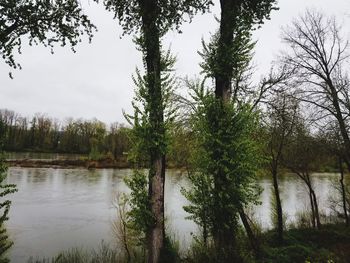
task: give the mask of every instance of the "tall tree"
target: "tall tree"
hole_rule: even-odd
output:
[[[15,61],[14,54],[16,49],[20,54],[24,35],[29,38],[29,45],[42,43],[40,44],[53,48],[54,44],[59,43],[63,46],[69,43],[73,49],[79,42],[81,37],[85,32],[91,38],[95,28],[83,11],[79,1],[75,0],[55,0],[51,1],[43,0],[27,0],[23,1],[9,0],[0,1],[0,53],[3,60],[11,67],[16,68],[21,66]]]
[[[231,99],[232,91],[232,82],[234,75],[245,61],[244,56],[246,53],[246,48],[244,44],[251,40],[251,31],[255,26],[263,23],[264,19],[268,19],[271,11],[275,8],[276,0],[257,0],[253,1],[235,0],[220,0],[221,14],[219,34],[217,46],[217,51],[214,59],[216,67],[212,69],[215,80],[215,93],[217,97],[225,101],[229,101]]]
[[[146,74],[144,78],[146,85],[146,102],[145,106],[148,116],[149,134],[143,139],[150,141],[148,149],[149,161],[149,181],[148,198],[150,202],[149,210],[151,211],[154,223],[150,225],[147,231],[148,246],[148,262],[160,262],[160,257],[164,244],[165,233],[164,224],[164,193],[165,171],[166,166],[165,161],[166,146],[165,137],[164,112],[164,102],[161,75],[161,37],[171,29],[177,29],[185,19],[185,15],[191,17],[198,11],[205,12],[211,3],[209,0],[178,0],[174,1],[140,0],[105,0],[103,2],[108,10],[114,12],[123,28],[125,33],[138,33],[137,41],[142,51],[146,69]]]
[[[182,191],[191,203],[184,209],[191,214],[191,218],[201,226],[203,231],[203,239],[206,244],[211,244],[207,241],[210,237],[215,243],[215,254],[211,256],[218,262],[241,262],[240,253],[236,245],[240,213],[244,207],[257,202],[260,191],[255,177],[260,164],[260,146],[254,138],[256,134],[257,124],[256,115],[252,113],[248,104],[238,108],[234,103],[221,104],[212,92],[198,92],[198,104],[193,116],[194,128],[194,169],[189,178],[192,183],[191,189]],[[225,180],[221,188],[217,188],[216,180]],[[226,177],[217,179],[217,172],[222,172]],[[218,159],[219,154],[224,157]],[[218,225],[218,220],[223,225]]]
[[[339,192],[341,196],[341,208],[344,215],[345,223],[348,228],[350,223],[349,215],[348,202],[347,203],[348,197],[348,193],[346,184],[345,175],[344,164],[347,158],[344,158],[346,150],[339,130],[339,126],[336,121],[331,122],[327,125],[323,127],[319,133],[319,140],[323,143],[328,154],[337,160],[337,166],[339,170],[338,171],[340,174],[340,180],[339,178],[340,187],[335,187]],[[335,200],[335,210],[337,210],[338,200]]]
[[[311,220],[313,228],[321,229],[321,224],[316,192],[312,181],[311,172],[319,170],[320,163],[324,163],[321,145],[316,138],[312,137],[309,125],[303,117],[299,115],[291,138],[285,148],[285,153],[283,161],[283,165],[296,175],[306,184],[308,191],[311,210]]]
[[[320,12],[308,10],[305,14],[294,21],[292,25],[284,29],[283,36],[283,40],[289,47],[282,57],[282,62],[286,65],[293,67],[295,70],[295,81],[298,85],[299,99],[314,107],[315,118],[322,126],[327,122],[334,120],[338,123],[345,150],[345,160],[350,171],[350,142],[349,129],[347,119],[350,112],[350,84],[345,64],[348,60],[349,56],[349,42],[342,37],[341,28],[337,23],[334,17],[327,17]]]
[[[275,211],[277,216],[277,234],[279,243],[283,241],[283,232],[284,228],[283,217],[282,201],[280,196],[279,181],[280,170],[282,163],[284,150],[289,141],[293,131],[297,120],[298,105],[296,100],[292,96],[282,89],[280,88],[272,94],[268,106],[268,111],[266,123],[267,123],[267,140],[266,155],[269,156],[269,169],[272,175],[273,183],[274,199],[276,203]]]
[[[204,69],[208,75],[215,79],[215,96],[222,115],[213,120],[214,130],[218,131],[228,129],[229,124],[222,121],[229,117],[224,115],[226,114],[225,105],[232,103],[237,103],[236,93],[232,92],[233,82],[239,72],[246,66],[246,62],[249,58],[252,47],[251,40],[251,31],[258,25],[263,23],[264,19],[268,19],[271,11],[275,8],[276,0],[259,0],[255,1],[233,0],[220,0],[221,11],[220,26],[218,35],[214,40],[215,42],[204,64]],[[226,260],[233,256],[235,248],[235,228],[231,221],[235,216],[229,210],[230,204],[222,204],[220,200],[219,194],[225,192],[229,174],[223,166],[216,171],[214,175],[214,183],[215,193],[214,198],[217,202],[216,207],[222,209],[216,209],[216,218],[214,228],[216,246],[228,252]],[[227,159],[226,152],[216,148],[216,153],[211,157],[219,162],[223,161]],[[243,222],[247,222],[243,206],[238,208],[238,210]],[[230,144],[226,139],[224,132],[220,139],[223,144]],[[251,232],[249,225],[245,224],[249,236]]]

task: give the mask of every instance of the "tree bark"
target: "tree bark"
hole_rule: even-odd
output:
[[[322,229],[321,228],[321,224],[319,212],[317,199],[316,196],[316,195],[313,189],[311,188],[313,199],[315,213],[316,225],[318,230]]]
[[[340,179],[341,189],[342,199],[342,203],[345,220],[346,227],[350,226],[349,225],[349,218],[347,208],[346,197],[346,193],[344,181],[344,170],[342,164],[343,163],[341,158],[339,158],[339,166],[341,178]]]
[[[350,140],[346,123],[345,123],[339,102],[338,92],[336,88],[333,84],[334,83],[328,73],[326,83],[330,90],[332,101],[333,106],[335,110],[335,116],[338,122],[341,134],[344,141],[344,145],[346,150],[345,152],[345,156],[344,156],[347,161],[346,162],[349,172],[350,170]]]
[[[277,221],[277,228],[278,240],[281,244],[283,241],[283,213],[282,206],[281,202],[279,189],[278,178],[277,170],[273,168],[272,172],[273,178],[273,182],[274,192],[276,203]]]
[[[312,227],[315,228],[316,228],[316,224],[315,211],[313,199],[313,197],[309,188],[309,198],[311,209],[311,217]]]
[[[220,34],[217,53],[217,61],[218,69],[215,75],[215,93],[216,97],[224,101],[228,101],[230,100],[232,84],[233,68],[231,61],[227,59],[231,52],[233,42],[234,38],[233,33],[234,35],[235,24],[234,20],[235,16],[235,9],[237,4],[235,0],[220,0],[221,12],[220,30]]]
[[[302,174],[301,173],[297,173],[300,178],[305,182],[309,190],[309,193],[311,206],[313,209],[313,213],[312,211],[313,217],[313,221],[314,221],[313,225],[317,225],[316,226],[317,229],[321,229],[321,223],[319,213],[317,198],[311,182],[310,176],[308,172],[306,172]]]
[[[147,101],[149,113],[149,120],[151,127],[151,138],[149,139],[153,141],[150,151],[149,190],[150,209],[152,213],[154,221],[147,233],[148,245],[148,263],[157,263],[161,261],[161,253],[164,248],[165,233],[164,220],[164,194],[165,172],[165,155],[162,149],[165,131],[164,128],[164,120],[163,103],[161,81],[161,61],[160,38],[160,33],[157,25],[158,15],[158,6],[156,0],[139,0],[142,16],[142,29],[144,45],[144,52],[147,71],[147,82],[148,96]]]
[[[225,187],[227,184],[226,176],[223,172],[219,171],[215,176],[214,180],[215,194],[214,192],[215,203],[213,231],[214,237],[214,241],[218,255],[218,260],[221,262],[229,262],[231,259],[234,263],[238,258],[236,248],[236,244],[235,235],[236,233],[235,226],[232,225],[235,215],[233,210],[232,212],[232,207],[229,207],[228,201],[224,201],[220,196],[226,192]],[[218,155],[216,159],[221,160],[222,156]]]
[[[260,259],[261,258],[261,254],[260,247],[259,243],[255,236],[249,223],[247,215],[245,213],[243,208],[240,208],[239,212],[242,222],[247,234],[249,240],[252,248],[254,252],[256,259]]]

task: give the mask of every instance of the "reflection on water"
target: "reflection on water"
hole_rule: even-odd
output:
[[[87,157],[87,155],[79,154],[68,154],[54,153],[50,153],[22,152],[6,152],[6,158],[12,160],[32,159],[37,160],[44,160],[61,159],[78,160],[82,158]]]
[[[128,190],[123,181],[124,177],[130,174],[131,170],[117,170],[107,169],[97,170],[75,169],[66,169],[10,168],[8,182],[17,184],[19,191],[12,196],[13,203],[10,213],[10,219],[7,225],[12,239],[15,243],[10,255],[13,262],[24,262],[30,256],[52,256],[63,250],[73,247],[79,247],[92,248],[98,246],[102,240],[115,244],[111,223],[116,217],[116,213],[113,203],[117,194]],[[180,192],[181,186],[189,187],[185,174],[175,170],[171,170],[167,172],[166,190],[166,212],[168,228],[178,239],[183,249],[189,245],[191,238],[191,233],[196,233],[197,227],[193,222],[185,219],[187,215],[182,208],[186,201]],[[297,210],[305,210],[308,206],[306,189],[301,181],[293,175],[285,175],[280,181],[283,207],[288,216],[288,221],[294,221]],[[270,205],[272,183],[269,178],[260,179],[260,184],[264,191],[261,196],[262,205],[254,209],[255,214],[266,229],[271,226]],[[333,191],[332,181],[339,179],[336,174],[315,174],[314,183],[320,204],[320,209],[327,213],[329,191]]]

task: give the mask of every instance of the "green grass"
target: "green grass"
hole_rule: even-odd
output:
[[[52,258],[48,258],[36,259],[30,258],[26,263],[109,263],[122,262],[126,262],[122,257],[117,251],[112,249],[103,242],[98,250],[86,251],[82,249],[75,248],[61,253],[57,256]]]
[[[262,232],[259,239],[261,243],[262,255],[261,260],[255,260],[252,252],[249,247],[248,241],[240,233],[238,248],[241,252],[243,263],[346,263],[350,262],[350,228],[346,228],[343,224],[334,224],[330,225],[324,225],[321,230],[307,228],[291,229],[285,232],[283,243],[276,243],[276,235],[274,231]],[[73,249],[63,252],[56,257],[49,259],[29,259],[27,263],[103,263],[128,262],[125,256],[103,243],[98,250],[88,251],[80,249]],[[197,240],[192,246],[184,255],[180,255],[176,243],[168,241],[167,244],[168,249],[165,254],[168,258],[163,258],[163,262],[183,262],[198,263],[202,262],[209,263],[216,263],[218,257],[212,244],[206,247]],[[146,262],[140,255],[132,257],[131,262]]]
[[[318,230],[309,228],[293,229],[286,231],[285,236],[285,240],[283,244],[276,244],[275,239],[275,234],[271,231],[264,234],[263,248],[264,254],[263,262],[299,263],[310,262],[315,263],[332,262],[343,263],[350,262],[350,229],[346,228],[343,225],[339,224],[337,225],[324,225],[322,229]]]

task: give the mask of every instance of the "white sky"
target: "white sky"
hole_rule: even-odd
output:
[[[64,48],[57,47],[53,56],[48,49],[41,46],[24,47],[21,55],[17,56],[17,62],[21,63],[23,69],[12,71],[15,78],[11,80],[8,76],[10,69],[4,62],[0,60],[0,108],[6,108],[17,112],[24,116],[31,116],[39,112],[63,120],[68,117],[90,119],[95,117],[100,120],[109,123],[117,121],[124,123],[122,108],[130,113],[134,87],[131,78],[137,65],[141,66],[141,54],[136,50],[131,36],[121,37],[122,32],[112,14],[104,10],[103,6],[84,0],[86,3],[84,7],[94,24],[99,28],[90,45],[87,40],[77,46],[77,53],[73,53],[68,47]],[[254,37],[258,40],[256,51],[255,62],[259,75],[268,73],[271,62],[283,47],[280,40],[281,27],[287,25],[307,8],[316,8],[329,15],[335,15],[343,25],[344,32],[349,35],[350,27],[350,0],[279,0],[280,10],[272,13],[271,20],[266,22],[263,27],[254,33]],[[207,39],[217,29],[218,25],[213,16],[219,13],[218,3],[211,14],[197,16],[191,24],[182,25],[183,34],[169,33],[165,38],[164,47],[171,45],[172,51],[178,58],[177,66],[177,76],[199,76],[200,69],[198,65],[200,58],[196,51],[201,50],[201,38]]]

